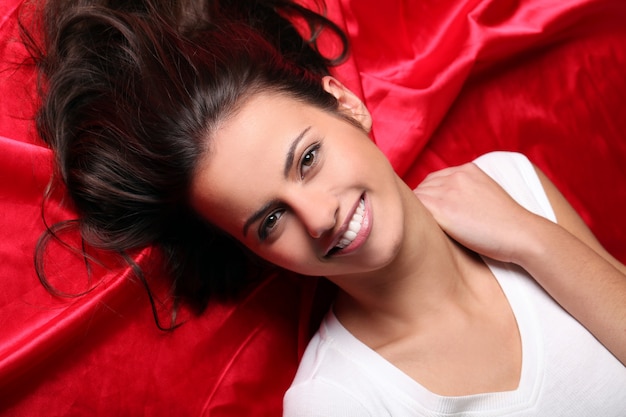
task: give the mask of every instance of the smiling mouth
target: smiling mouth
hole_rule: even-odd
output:
[[[354,213],[349,223],[347,230],[344,232],[336,246],[331,249],[326,256],[330,256],[347,247],[353,242],[360,232],[364,222],[365,206],[365,202],[363,198],[360,198],[359,204]]]

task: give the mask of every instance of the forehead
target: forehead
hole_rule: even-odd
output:
[[[284,95],[267,93],[262,93],[253,96],[242,105],[239,110],[221,124],[211,136],[209,150],[200,162],[192,183],[191,198],[193,207],[210,222],[236,236],[252,211],[257,210],[260,204],[264,204],[270,193],[284,181],[284,166],[286,157],[294,140],[306,129],[314,123],[319,111],[312,107]]]

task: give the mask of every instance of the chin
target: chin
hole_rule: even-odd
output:
[[[377,247],[371,249],[366,256],[366,261],[365,263],[370,271],[383,269],[394,263],[398,257],[402,247],[400,238],[396,237],[395,238],[386,240],[384,245]]]

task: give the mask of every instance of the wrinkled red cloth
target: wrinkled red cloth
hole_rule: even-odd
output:
[[[104,263],[87,275],[84,260],[56,243],[51,246],[45,261],[55,286],[72,293],[92,289],[78,298],[53,297],[37,280],[33,266],[33,251],[44,226],[41,216],[42,197],[52,171],[52,154],[38,139],[31,120],[36,103],[33,69],[18,65],[25,57],[18,35],[16,22],[20,0],[3,0],[0,9],[0,415],[13,416],[149,415],[154,416],[280,416],[282,397],[296,370],[297,362],[328,300],[314,279],[274,274],[237,303],[215,303],[199,318],[184,309],[179,314],[185,324],[171,333],[156,329],[145,291],[128,268],[100,253]],[[626,262],[626,136],[626,24],[626,3],[621,0],[475,0],[444,2],[433,0],[327,0],[327,12],[349,35],[353,52],[347,62],[336,69],[335,74],[364,99],[374,118],[373,138],[390,159],[398,173],[413,187],[430,171],[467,161],[490,150],[523,151],[556,183],[611,253]],[[45,207],[49,221],[73,218],[73,211],[61,189]],[[158,290],[166,280],[154,267],[155,255],[149,248],[134,255]],[[333,39],[323,39],[322,49],[333,50]],[[167,318],[167,299],[163,296],[162,320]]]

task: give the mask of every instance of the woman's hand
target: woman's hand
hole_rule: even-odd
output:
[[[507,262],[515,262],[532,242],[530,241],[533,237],[531,230],[536,223],[549,221],[528,211],[513,200],[505,190],[473,163],[468,163],[463,165],[444,169],[430,174],[414,191],[420,200],[433,215],[435,219],[446,233],[463,245],[479,253],[494,259]]]

